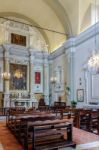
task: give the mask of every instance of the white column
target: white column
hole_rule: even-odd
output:
[[[70,87],[70,95],[68,96],[67,105],[70,105],[72,103],[69,101],[75,100],[76,96],[75,81],[75,41],[72,37],[70,40],[70,48],[65,51],[67,53],[65,54],[68,60],[68,67],[67,65],[68,69],[67,82],[67,86]]]
[[[44,88],[44,94],[45,98],[44,98],[47,105],[49,105],[49,65],[47,60],[45,60],[44,65],[44,72],[43,76],[44,84],[43,82]]]
[[[34,65],[33,67],[34,55],[33,57],[32,52],[33,51],[29,50],[30,54],[29,59],[30,59],[29,68],[29,89],[30,97],[31,101],[33,97],[33,69]]]
[[[53,67],[52,69],[53,65],[52,66],[53,62],[51,59],[49,62],[49,105],[52,105],[54,103],[53,94],[53,90],[54,92],[53,86],[51,82],[51,77],[53,77]]]
[[[4,78],[4,107],[10,107],[10,103],[9,94],[9,80],[5,80]],[[9,51],[5,49],[4,50],[4,72],[10,73],[9,72]]]

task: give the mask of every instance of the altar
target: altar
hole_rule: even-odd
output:
[[[24,25],[24,27],[23,28],[21,23],[9,21],[5,21],[4,24],[4,35],[9,35],[4,38],[4,42],[0,47],[0,75],[2,75],[2,78],[0,78],[0,87],[1,91],[3,94],[3,103],[3,107],[17,106],[28,107],[37,107],[38,103],[36,99],[32,97],[34,96],[32,95],[39,94],[45,95],[45,102],[49,104],[49,59],[48,61],[49,54],[47,48],[45,44],[45,39],[41,38],[40,33],[34,31],[30,26]],[[33,40],[35,36],[38,40],[33,41]],[[35,44],[35,49],[33,44]],[[7,28],[6,30],[6,26],[7,24]]]
[[[29,108],[33,107],[38,108],[38,101],[35,97],[34,94],[30,96],[28,92],[23,93],[25,92],[21,93],[22,92],[13,92],[11,93],[10,94],[10,107],[22,107]]]
[[[22,107],[29,108],[33,107],[38,108],[38,104],[37,100],[32,99],[34,100],[30,99],[11,99],[10,102],[10,106],[13,107]]]

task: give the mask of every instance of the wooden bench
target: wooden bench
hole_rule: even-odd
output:
[[[23,112],[23,113],[19,111],[11,111],[10,114],[10,118],[9,116],[7,126],[16,137],[20,143],[24,146],[24,150],[28,150],[30,145],[33,145],[33,150],[35,149],[39,150],[39,146],[41,148],[42,145],[42,150],[43,150],[46,148],[50,150],[51,149],[59,149],[57,148],[62,147],[75,146],[75,145],[72,141],[72,124],[68,122],[68,119],[56,119],[56,115],[55,113],[53,114],[49,112],[45,112],[33,111],[31,113],[29,112]],[[64,137],[63,133],[66,132],[67,138],[64,138]],[[45,146],[45,147],[43,146],[44,144]],[[36,137],[36,141],[35,139]],[[34,138],[34,142],[33,140]]]
[[[27,132],[25,132],[24,139],[24,150],[28,150],[28,144],[30,143],[32,142],[32,150],[47,150],[45,149],[49,150],[56,149],[64,147],[75,147],[76,145],[77,144],[73,143],[72,138],[72,124],[67,121],[67,119],[58,120],[58,119],[56,120],[49,120],[38,122],[28,122],[27,126],[29,130],[30,127],[32,127],[30,133],[32,130],[32,137],[31,142],[30,141],[28,138]]]

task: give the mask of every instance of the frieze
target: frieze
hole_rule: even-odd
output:
[[[29,60],[24,59],[17,57],[19,58],[13,57],[10,56],[10,60],[9,61],[10,63],[23,64],[29,64]]]
[[[38,66],[38,65],[42,66],[43,64],[43,63],[39,61],[35,61],[34,60],[33,65]]]
[[[18,29],[19,28],[21,30],[29,31],[29,26],[24,24],[12,21],[9,21],[9,26],[12,28],[17,28]]]

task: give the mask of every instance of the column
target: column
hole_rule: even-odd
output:
[[[29,53],[30,53],[29,58],[29,88],[30,98],[32,101],[33,95],[33,64],[34,56],[32,54],[32,50],[30,48]]]
[[[53,63],[51,59],[49,62],[49,105],[51,106],[52,103],[53,105],[53,90],[54,92],[53,86],[51,82],[51,77],[53,77],[53,72],[52,63]]]
[[[9,90],[9,81],[11,80],[8,80],[4,79],[4,107],[10,107],[10,104],[9,93],[10,95]],[[10,73],[9,70],[9,51],[4,48],[4,61],[3,59],[4,63],[4,70],[3,68],[4,72],[9,73]]]
[[[47,105],[49,105],[49,67],[48,60],[45,60],[44,63],[44,71],[43,78],[44,84],[43,82],[44,88],[44,95],[45,97],[44,98]]]
[[[65,62],[68,63],[67,68],[69,68],[65,70],[68,70],[67,81],[67,86],[70,87],[70,95],[68,97],[69,102],[68,100],[67,103],[69,106],[71,104],[70,101],[75,100],[76,93],[75,88],[75,50],[74,43],[74,39],[72,39],[74,38],[70,39],[70,46],[69,47],[71,48],[67,49],[66,48],[65,54],[68,61]]]
[[[75,78],[74,67],[74,54],[75,53],[71,52],[70,61],[70,80],[71,94],[71,100],[74,100],[75,99],[74,92],[75,94],[74,90],[74,86],[75,88],[74,83]]]
[[[34,67],[33,62],[34,64],[34,58],[33,54],[32,49],[29,49],[29,87],[30,101],[30,107],[34,106],[31,104],[34,102],[35,102],[38,108],[38,103],[36,99],[34,93],[33,88],[34,84],[33,86],[34,80],[34,75],[33,71]]]

